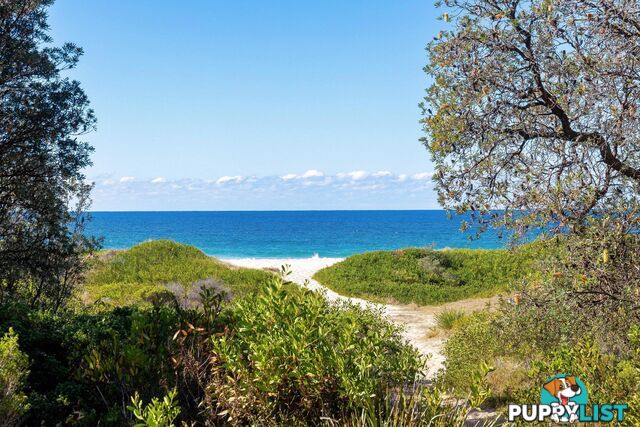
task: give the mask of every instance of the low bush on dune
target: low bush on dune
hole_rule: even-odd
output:
[[[101,301],[110,305],[124,305],[142,301],[154,294],[170,291],[181,293],[198,292],[200,285],[198,281],[206,280],[218,282],[219,287],[231,295],[240,296],[256,291],[272,274],[263,271],[248,269],[234,268],[206,255],[195,247],[166,240],[144,242],[125,251],[104,251],[96,256],[83,288],[85,302]]]
[[[344,295],[364,298],[379,302],[392,301],[403,303],[414,303],[422,305],[443,303],[471,297],[490,296],[502,291],[508,290],[510,285],[519,282],[529,275],[536,274],[535,264],[542,258],[553,254],[556,249],[550,245],[537,242],[512,249],[481,250],[473,249],[456,249],[436,250],[415,248],[393,251],[380,251],[356,255],[316,273],[315,278],[324,285]]]

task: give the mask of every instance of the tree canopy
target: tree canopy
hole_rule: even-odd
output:
[[[637,1],[619,0],[445,0],[442,5],[447,29],[428,45],[429,63],[425,70],[433,79],[423,105],[426,136],[423,141],[432,155],[436,168],[435,179],[441,205],[457,212],[472,211],[472,223],[482,229],[488,226],[506,224],[522,231],[533,225],[575,230],[604,211],[621,219],[626,228],[636,227],[640,174],[640,5]]]
[[[89,102],[79,83],[65,76],[65,72],[75,66],[82,53],[80,48],[70,43],[55,48],[48,33],[47,8],[52,2],[48,0],[0,0],[0,296],[17,295],[28,298],[32,304],[58,306],[69,294],[71,285],[81,268],[81,253],[93,244],[82,236],[83,212],[88,206],[88,194],[91,186],[86,183],[82,170],[90,164],[91,147],[79,138],[95,126],[94,112],[89,108]]]

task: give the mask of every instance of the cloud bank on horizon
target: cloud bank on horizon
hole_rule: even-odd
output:
[[[169,179],[163,176],[142,178],[133,176],[100,176],[92,178],[95,183],[92,211],[122,210],[320,210],[345,209],[439,209],[431,178],[434,172],[399,173],[383,170],[373,172],[358,170],[329,175],[313,168],[301,173],[290,173],[277,176],[222,176],[211,179]]]

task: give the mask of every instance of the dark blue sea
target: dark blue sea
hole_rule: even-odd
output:
[[[196,246],[209,255],[225,258],[271,258],[344,257],[357,253],[376,250],[389,250],[409,247],[458,248],[494,248],[504,246],[508,243],[494,232],[487,232],[478,239],[470,240],[468,235],[459,231],[460,217],[449,219],[444,211],[322,211],[188,212],[93,212],[88,229],[89,234],[104,237],[104,249],[123,249],[151,239],[169,239]]]

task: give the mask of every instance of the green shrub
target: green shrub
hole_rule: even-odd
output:
[[[378,404],[386,399],[386,389],[414,381],[423,364],[416,350],[404,343],[397,328],[380,317],[378,313],[352,306],[337,306],[328,304],[322,296],[308,292],[296,296],[284,291],[281,280],[275,279],[266,288],[264,294],[252,296],[237,303],[233,309],[233,330],[221,337],[212,339],[213,375],[207,390],[215,395],[208,400],[216,403],[216,407],[233,424],[253,423],[269,419],[275,424],[318,423],[322,416],[335,418],[345,413]]]
[[[520,282],[526,277],[539,275],[534,267],[540,258],[551,255],[557,250],[553,245],[536,242],[513,249],[482,250],[476,249],[450,249],[442,250],[420,249],[409,249],[394,251],[383,251],[354,255],[341,262],[317,272],[314,277],[324,285],[344,295],[364,298],[380,302],[390,300],[402,303],[435,304],[473,297],[491,296],[509,289],[510,285]]]
[[[481,369],[483,365],[491,365],[495,356],[499,354],[501,347],[501,342],[493,324],[496,314],[485,312],[477,312],[468,316],[468,320],[456,330],[444,345],[443,352],[446,358],[444,365],[445,369],[444,378],[445,384],[464,396],[474,384],[473,373]]]
[[[464,395],[471,383],[469,379],[478,363],[486,363],[495,368],[485,377],[494,405],[509,402],[535,402],[539,398],[540,386],[552,376],[561,373],[569,373],[580,378],[588,387],[590,402],[640,402],[640,325],[635,317],[629,315],[627,302],[608,302],[599,310],[584,310],[584,296],[573,298],[573,294],[589,288],[589,280],[582,279],[581,270],[571,271],[561,265],[550,278],[523,287],[519,298],[511,303],[503,302],[500,310],[492,314],[483,314],[484,318],[466,318],[444,346],[446,372],[444,376],[445,383],[453,387],[458,395]],[[626,425],[636,425],[640,418],[640,410],[630,404]],[[617,311],[606,306],[617,303]]]
[[[640,354],[638,350],[638,328],[633,327],[631,343],[637,350],[621,357],[602,350],[595,340],[589,337],[581,337],[572,345],[562,345],[543,357],[537,358],[530,363],[529,375],[534,384],[538,384],[537,393],[539,393],[539,385],[555,374],[562,372],[567,372],[580,378],[585,384],[589,393],[589,401],[594,402],[610,403],[615,402],[626,403],[630,400],[637,399],[640,395]],[[627,415],[632,418],[640,419],[640,408],[630,405]],[[536,386],[524,393],[523,399],[536,397]],[[638,425],[632,423],[628,425]]]
[[[28,369],[29,363],[28,357],[20,350],[18,343],[18,337],[12,328],[9,329],[0,340],[0,426],[9,426],[16,425],[28,409],[27,397],[23,390],[26,384],[26,379],[29,373]]]
[[[167,389],[176,388],[177,393],[170,407],[181,408],[175,422],[222,424],[260,423],[272,419],[274,424],[317,423],[325,413],[339,420],[360,410],[374,411],[394,396],[393,391],[415,381],[423,363],[417,352],[405,343],[398,330],[374,312],[355,307],[330,305],[319,295],[305,291],[291,292],[280,282],[262,285],[264,292],[241,297],[229,303],[211,287],[205,285],[196,305],[190,295],[186,302],[160,295],[147,304],[92,311],[49,313],[14,304],[0,307],[0,332],[12,324],[20,335],[23,349],[34,362],[28,385],[30,410],[25,416],[25,424],[125,425],[140,415],[148,424],[162,419],[161,414],[173,414],[162,401]],[[127,405],[135,407],[134,413],[126,409]]]
[[[181,322],[180,317],[173,306],[154,303],[151,307],[132,310],[126,318],[126,329],[119,330],[113,329],[86,342],[85,348],[77,353],[81,358],[78,362],[76,373],[82,380],[91,383],[106,403],[123,407],[134,393],[142,394],[145,399],[158,395],[161,390],[161,384],[171,378],[173,369],[169,362],[173,349],[171,337]]]
[[[136,390],[146,399],[163,394],[163,384],[173,382],[173,367],[169,359],[173,348],[171,337],[182,321],[173,303],[162,307],[153,306],[116,308],[97,312],[82,312],[64,311],[57,313],[35,310],[17,303],[10,302],[0,306],[0,331],[6,331],[12,327],[20,337],[20,347],[32,362],[26,390],[30,407],[23,422],[27,425],[53,425],[71,423],[82,426],[101,425],[105,426],[126,424],[127,411],[123,410]]]

